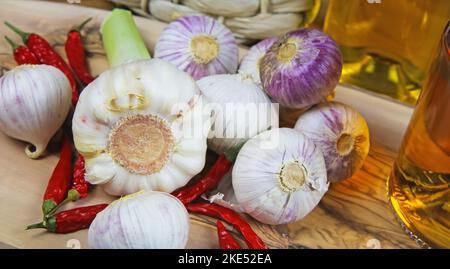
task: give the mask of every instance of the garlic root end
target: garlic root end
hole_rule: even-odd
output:
[[[41,145],[28,144],[25,149],[25,152],[28,157],[32,159],[36,159],[42,156],[46,149],[46,147]]]
[[[350,154],[353,150],[355,146],[355,141],[352,135],[350,134],[344,133],[340,135],[340,136],[336,142],[336,147],[337,151],[340,156],[346,156]]]

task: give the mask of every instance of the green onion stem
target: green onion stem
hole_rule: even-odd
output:
[[[106,52],[109,63],[111,67],[116,66],[129,61],[144,59],[150,59],[151,57],[138,30],[131,12],[123,9],[114,9],[104,20],[100,30],[103,40],[104,47]]]

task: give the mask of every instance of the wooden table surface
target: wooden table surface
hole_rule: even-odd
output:
[[[395,154],[380,146],[372,145],[369,155],[362,169],[350,179],[340,183],[333,184],[317,208],[303,220],[288,225],[268,226],[249,219],[256,231],[271,248],[417,248],[416,244],[403,232],[387,202],[386,183]],[[25,225],[41,220],[41,199],[48,179],[57,160],[53,153],[39,160],[29,160],[23,152],[25,144],[0,135],[1,156],[0,162],[0,248],[57,248],[76,247],[87,248],[87,230],[65,235],[58,235],[40,231],[24,231]],[[93,21],[85,31],[90,67],[96,75],[106,69],[107,65],[98,31],[98,27],[107,11],[85,8],[74,5],[64,5],[45,2],[29,1],[2,1],[0,12],[0,20],[9,20],[24,29],[40,33],[50,40],[61,53],[65,34],[70,27],[88,17],[94,17]],[[191,214],[191,231],[188,248],[218,248],[214,219]],[[165,24],[141,18],[136,18],[137,24],[150,50],[153,51],[155,41]],[[115,197],[108,196],[98,186],[89,197],[68,207],[113,201]],[[14,66],[8,45],[4,42],[0,42],[0,73]],[[14,35],[2,25],[0,29],[0,34]],[[241,54],[245,53],[245,48],[241,48]]]

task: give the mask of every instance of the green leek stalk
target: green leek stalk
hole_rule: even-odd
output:
[[[102,35],[103,43],[106,52],[110,67],[113,67],[129,61],[144,59],[150,59],[151,57],[139,32],[136,25],[131,12],[123,9],[114,9],[104,20],[100,30]]]

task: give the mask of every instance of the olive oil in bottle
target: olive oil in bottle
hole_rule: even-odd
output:
[[[403,141],[401,149],[388,183],[389,199],[400,220],[409,231],[417,237],[418,242],[425,246],[440,248],[450,248],[450,32],[449,26],[444,34],[438,55],[432,67]]]
[[[324,31],[332,37],[340,45],[344,60],[341,82],[354,85],[389,96],[407,103],[415,104],[421,90],[423,81],[431,63],[431,56],[437,48],[440,37],[450,16],[450,0],[444,0],[339,0],[330,0],[324,24]]]

